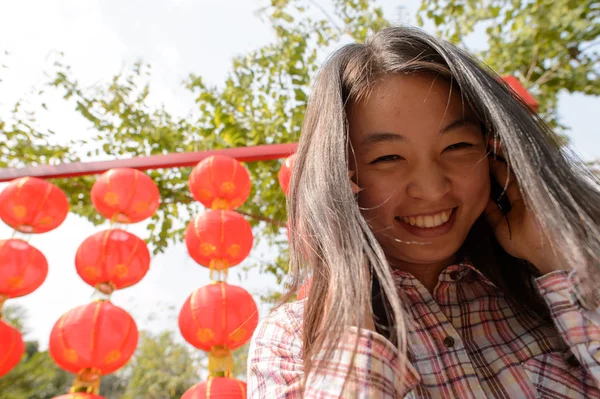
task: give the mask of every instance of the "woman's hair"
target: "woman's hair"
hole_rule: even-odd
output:
[[[579,276],[585,276],[586,299],[598,302],[591,294],[594,284],[600,281],[600,247],[598,222],[600,218],[600,185],[597,178],[577,158],[557,148],[554,133],[494,72],[454,45],[413,28],[395,27],[378,31],[364,43],[347,45],[335,52],[322,68],[314,84],[306,112],[287,203],[291,235],[290,265],[292,276],[289,298],[310,275],[312,281],[304,309],[303,344],[305,376],[319,363],[313,360],[330,358],[334,345],[347,327],[360,325],[375,301],[383,303],[384,312],[377,314],[377,323],[391,327],[383,330],[402,353],[406,353],[407,332],[404,310],[383,251],[361,213],[351,188],[348,173],[352,152],[346,108],[348,104],[366,98],[375,82],[384,76],[425,72],[438,74],[449,81],[453,90],[458,90],[465,105],[472,108],[480,120],[485,134],[500,140],[508,163],[517,177],[524,199],[545,232],[552,232],[552,250],[568,265],[577,270]],[[532,286],[532,277],[537,276],[537,271],[525,262],[508,255],[498,243],[485,219],[481,217],[474,225],[461,251],[479,269],[504,290],[507,296],[535,309],[543,307]]]

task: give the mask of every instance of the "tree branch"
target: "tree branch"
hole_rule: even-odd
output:
[[[245,216],[274,225],[278,227],[286,227],[286,224],[267,217],[255,215],[245,212],[238,210],[237,211],[237,212]]]

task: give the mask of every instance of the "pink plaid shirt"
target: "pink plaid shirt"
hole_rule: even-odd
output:
[[[398,353],[395,347],[382,336],[374,332],[349,328],[344,339],[336,346],[335,356],[310,375],[303,397],[301,391],[303,374],[301,328],[304,301],[288,304],[279,308],[261,322],[252,340],[248,362],[248,396],[252,398],[478,398],[600,398],[600,313],[583,309],[578,302],[572,274],[565,271],[553,272],[537,279],[535,285],[549,307],[554,323],[549,323],[504,295],[496,286],[469,264],[446,267],[432,296],[411,274],[395,273],[396,284],[402,292],[412,317],[409,333],[408,367],[403,378],[399,378]],[[350,365],[351,351],[358,334],[359,346],[349,382],[342,388],[346,371]]]

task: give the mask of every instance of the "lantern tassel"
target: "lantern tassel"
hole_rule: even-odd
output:
[[[99,369],[86,368],[78,373],[69,392],[72,393],[88,393],[98,395],[100,387],[101,373]]]
[[[214,346],[211,350],[208,357],[209,357],[208,367],[210,375],[213,377],[231,377],[232,373],[233,365],[232,355],[230,349],[226,347],[222,346]]]

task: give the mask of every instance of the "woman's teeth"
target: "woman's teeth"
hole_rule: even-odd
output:
[[[430,228],[437,227],[447,222],[452,214],[453,210],[447,210],[433,215],[410,217],[400,217],[401,220],[410,225],[415,227],[426,228]]]

